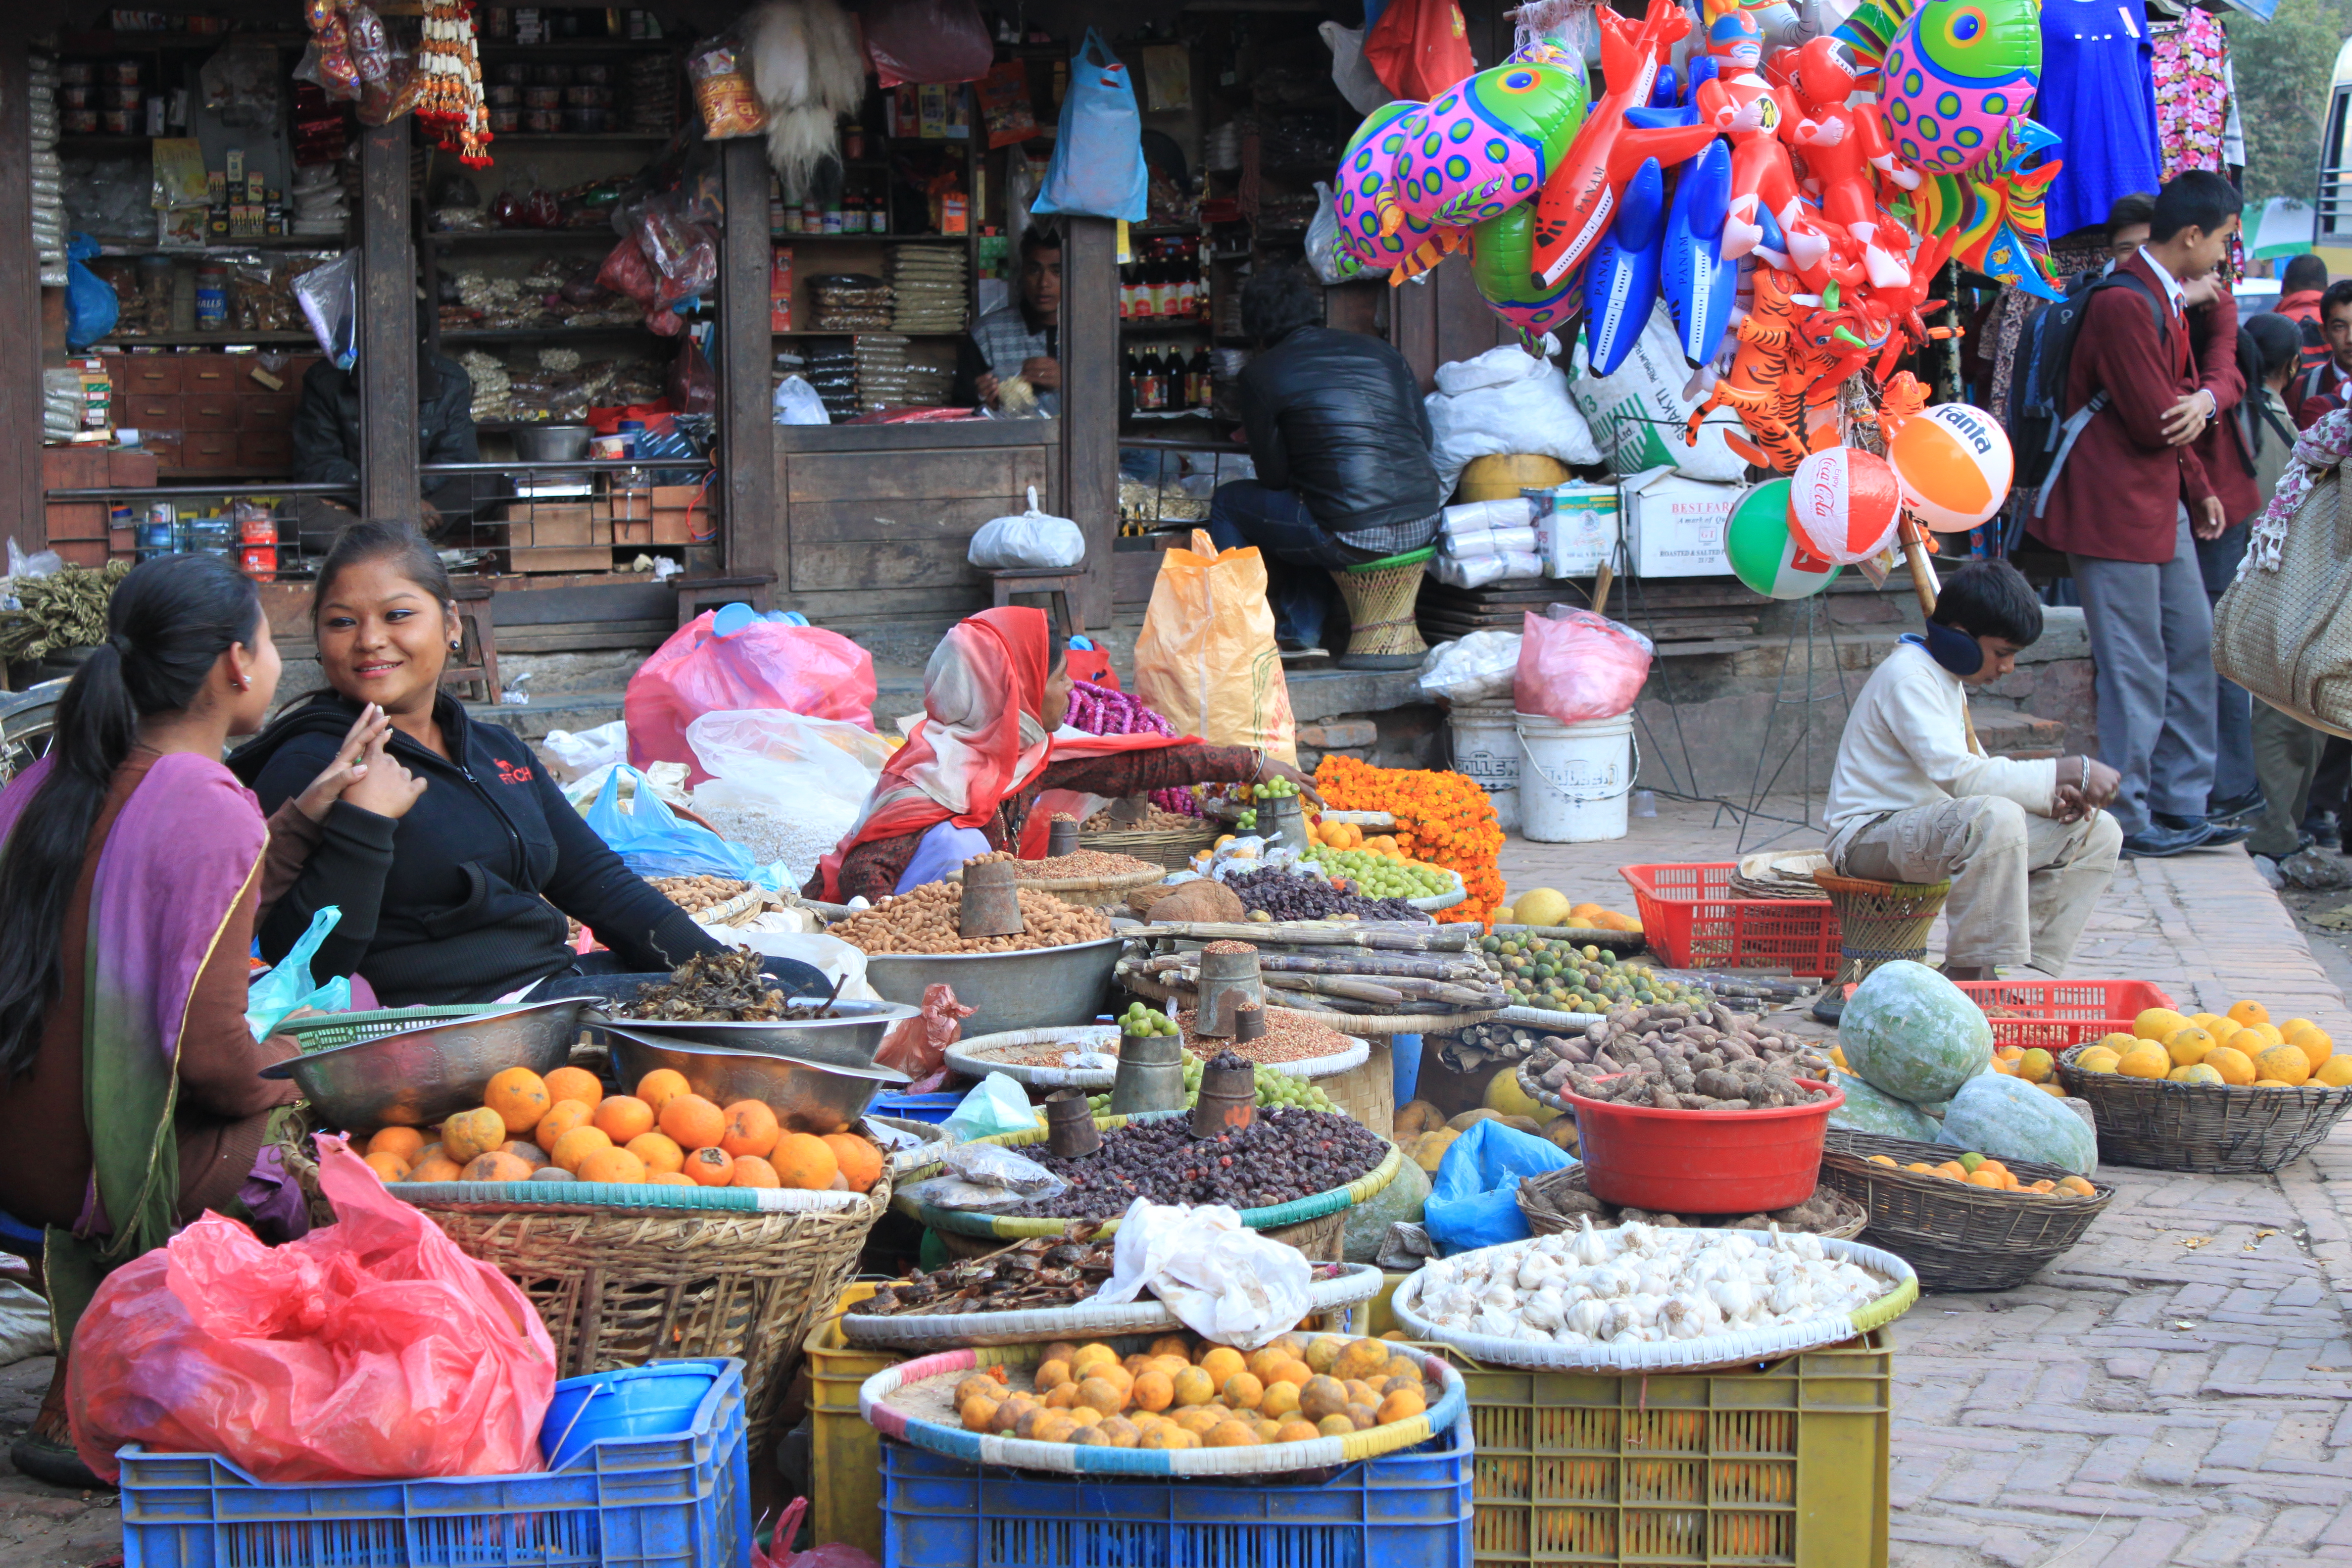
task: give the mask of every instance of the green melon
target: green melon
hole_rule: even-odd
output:
[[[1845,1097],[1843,1104],[1830,1113],[1828,1124],[1861,1132],[1920,1142],[1934,1142],[1938,1124],[1911,1103],[1884,1093],[1858,1077],[1832,1068],[1829,1078]]]
[[[1846,1003],[1839,1025],[1839,1039],[1851,1069],[1883,1092],[1919,1105],[1951,1099],[1960,1086],[1986,1071],[1993,1055],[1991,1030],[1981,1010],[1938,972],[1916,962],[1897,961],[1882,966],[1864,978]]]
[[[1976,1151],[2004,1161],[2031,1159],[2087,1175],[2096,1168],[2096,1137],[2089,1125],[2064,1102],[2023,1079],[1989,1072],[1965,1084],[1956,1095],[1936,1141],[1947,1146]]]

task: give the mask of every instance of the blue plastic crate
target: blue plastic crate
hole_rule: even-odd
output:
[[[119,1453],[125,1568],[732,1568],[747,1561],[751,1535],[741,1361],[728,1358],[687,1434],[656,1439],[604,1439],[559,1472],[402,1481],[266,1485],[216,1455],[152,1453],[133,1444]]]
[[[1318,1485],[1263,1485],[1247,1477],[1233,1480],[1045,1479],[1027,1472],[975,1468],[894,1441],[883,1441],[883,1562],[892,1568],[1468,1568],[1471,1560],[1473,1441],[1466,1415],[1450,1433],[1412,1450],[1348,1465]]]
[[[944,1123],[969,1091],[946,1091],[922,1094],[887,1094],[877,1096],[869,1108],[873,1113],[933,1124]]]

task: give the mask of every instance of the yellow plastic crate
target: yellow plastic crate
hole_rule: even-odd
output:
[[[817,1543],[838,1542],[861,1548],[879,1561],[882,1549],[880,1508],[882,1487],[879,1434],[859,1415],[858,1389],[871,1374],[909,1358],[893,1352],[863,1349],[847,1343],[839,1328],[839,1313],[874,1293],[873,1282],[853,1283],[845,1289],[834,1313],[820,1321],[803,1342],[810,1383],[812,1522]]]
[[[1448,1349],[1443,1352],[1465,1370],[1475,1443],[1473,1560],[1478,1568],[1547,1568],[1553,1564],[1787,1565],[1790,1568],[1885,1568],[1888,1558],[1888,1474],[1892,1367],[1891,1339],[1883,1329],[1837,1347],[1801,1353],[1758,1370],[1622,1377],[1487,1369]]]

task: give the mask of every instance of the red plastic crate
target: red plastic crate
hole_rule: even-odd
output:
[[[1741,900],[1727,895],[1736,862],[1633,865],[1618,868],[1633,891],[1646,942],[1664,956],[1671,967],[1702,969],[1786,969],[1797,975],[1826,977],[1835,973],[1842,963],[1841,927],[1829,900]]]
[[[2011,980],[1958,983],[1960,990],[1987,1010],[1995,1047],[2041,1047],[2053,1052],[2113,1033],[2130,1033],[2137,1015],[2147,1008],[2172,1006],[2170,996],[2152,983],[2133,980],[2084,979],[2076,980]],[[1990,1010],[1998,1005],[2023,1016],[1996,1016]],[[1850,999],[1856,987],[1850,984],[1843,989]]]

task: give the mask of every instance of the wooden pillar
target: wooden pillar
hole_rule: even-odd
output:
[[[46,548],[46,515],[41,493],[43,409],[41,384],[42,303],[36,244],[23,218],[32,207],[28,153],[30,134],[28,45],[36,7],[0,7],[0,213],[14,215],[18,221],[0,226],[0,342],[13,346],[0,355],[0,536],[15,540],[28,554]]]
[[[415,520],[420,508],[416,301],[417,287],[410,217],[410,117],[404,116],[386,126],[362,129],[360,167],[360,268],[357,374],[362,425],[361,500],[362,516]]]
[[[714,367],[719,391],[717,437],[725,568],[774,570],[783,578],[779,461],[772,418],[770,278],[772,248],[767,226],[769,171],[761,138],[737,138],[720,143],[722,189],[727,216],[720,244]]]
[[[1086,581],[1079,615],[1089,628],[1108,627],[1111,621],[1113,553],[1117,533],[1120,350],[1118,335],[1116,224],[1104,218],[1076,217],[1063,219],[1062,288],[1060,320],[1062,484],[1060,500],[1064,513],[1078,522],[1087,541]]]

